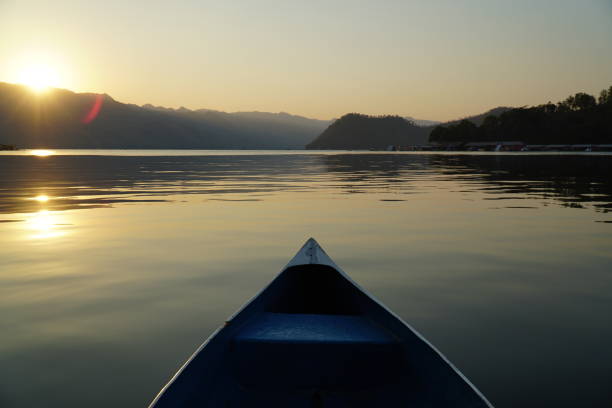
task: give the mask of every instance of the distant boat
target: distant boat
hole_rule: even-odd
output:
[[[150,408],[185,407],[301,407],[493,407],[483,395],[438,351],[419,334],[357,285],[332,261],[312,237],[272,282],[214,333],[191,357],[151,403]]]

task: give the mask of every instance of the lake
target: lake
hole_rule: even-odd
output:
[[[145,407],[197,347],[237,309],[268,283],[311,235],[349,275],[419,331],[442,352],[498,407],[612,407],[612,323],[612,154],[456,154],[277,151],[69,151],[31,152],[1,152],[0,163],[0,403],[3,408],[40,407]]]

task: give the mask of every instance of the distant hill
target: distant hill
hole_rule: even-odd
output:
[[[371,116],[355,113],[351,113],[344,116],[334,122],[310,143],[305,148],[310,149],[383,149],[390,145],[399,146],[427,144],[430,133],[441,122],[429,121],[419,121],[423,123],[431,123],[427,126],[420,126],[409,118],[403,118],[396,116]],[[459,120],[444,123],[443,126],[458,123],[462,120],[467,120],[477,125],[482,123],[487,116],[496,116],[513,108],[498,107],[484,113]]]
[[[349,113],[334,122],[314,140],[305,147],[309,149],[382,149],[390,145],[423,144],[427,139],[428,133],[426,128],[420,127],[407,119],[397,116],[371,116],[354,113]]]
[[[404,118],[412,122],[418,126],[424,127],[431,126],[435,126],[443,122],[437,121],[420,119],[416,119],[411,117],[406,117]]]
[[[328,126],[329,121],[310,119],[285,113],[245,112],[229,113],[203,109],[198,110],[162,108],[150,105],[140,106],[122,103],[105,94],[77,93],[60,89],[51,89],[42,94],[35,94],[24,86],[0,82],[0,143],[26,148],[168,148],[230,149],[239,148],[252,149],[281,148],[300,149]]]

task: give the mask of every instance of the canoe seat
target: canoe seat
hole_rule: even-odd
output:
[[[232,344],[232,357],[234,372],[241,384],[245,386],[270,387],[278,386],[300,388],[339,389],[369,387],[388,382],[397,376],[403,360],[400,345],[392,335],[362,317],[354,315],[306,314],[264,313],[258,318],[246,324],[234,338]]]

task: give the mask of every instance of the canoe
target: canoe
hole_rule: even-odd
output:
[[[206,407],[301,407],[307,408],[335,407],[492,407],[485,397],[434,347],[423,337],[382,304],[357,285],[336,265],[315,240],[310,238],[273,281],[235,314],[198,349],[154,399],[149,408]]]

